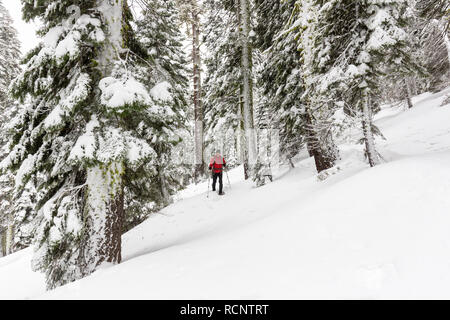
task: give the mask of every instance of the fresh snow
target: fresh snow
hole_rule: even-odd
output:
[[[28,155],[28,156],[22,163],[19,169],[16,174],[15,179],[15,185],[16,187],[22,185],[24,179],[26,175],[28,175],[33,169],[35,165],[36,157],[35,155]]]
[[[67,89],[61,92],[61,100],[54,108],[46,118],[44,121],[44,128],[48,129],[54,126],[60,125],[63,121],[63,116],[69,116],[76,104],[84,100],[88,96],[89,92],[89,88],[91,80],[88,74],[82,73],[77,77],[73,78]]]
[[[414,108],[384,106],[375,119],[387,140],[376,138],[377,147],[386,162],[370,169],[363,158],[363,147],[346,142],[339,143],[342,158],[326,180],[320,181],[316,175],[313,159],[304,154],[298,156],[295,169],[280,168],[275,174],[275,182],[256,189],[251,181],[242,181],[243,171],[241,167],[230,171],[231,189],[225,174],[224,181],[226,196],[220,197],[211,191],[207,199],[207,183],[194,185],[179,193],[177,201],[123,236],[123,262],[116,266],[105,266],[88,277],[45,293],[43,275],[30,271],[31,248],[0,259],[0,299],[310,299],[320,298],[329,299],[450,299],[450,289],[450,167],[450,105],[441,106],[450,89],[436,94],[424,94],[413,99]],[[354,139],[360,138],[361,132],[353,131]]]
[[[45,290],[45,278],[44,274],[31,271],[31,260],[33,253],[33,248],[28,248],[2,258],[0,258],[0,300],[9,299],[27,299],[41,295]]]
[[[78,138],[76,144],[72,149],[69,156],[68,161],[80,161],[84,158],[89,159],[95,159],[107,164],[112,159],[126,159],[132,165],[140,164],[144,159],[155,158],[156,154],[152,147],[144,140],[134,137],[131,132],[111,127],[107,127],[104,131],[102,136],[97,135],[95,132],[101,124],[95,115],[86,125],[86,132]]]
[[[150,103],[150,97],[147,91],[143,85],[139,82],[130,76],[125,79],[118,79],[111,77],[104,78],[99,82],[99,86],[102,92],[101,100],[102,104],[114,109],[120,107],[122,107],[127,104],[131,104],[135,102]]]
[[[95,137],[94,130],[100,126],[99,122],[96,116],[92,116],[94,117],[87,123],[86,128],[86,132],[78,138],[76,143],[71,152],[69,156],[68,161],[79,160],[86,158],[90,159],[94,158],[94,154],[96,149],[96,141]]]
[[[171,86],[167,81],[163,81],[163,82],[156,84],[150,91],[151,96],[155,99],[158,100],[167,101],[171,101],[172,97],[171,93],[170,92]]]

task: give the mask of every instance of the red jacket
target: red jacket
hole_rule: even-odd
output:
[[[221,173],[223,169],[223,166],[226,166],[226,163],[224,158],[220,156],[221,157],[214,156],[213,158],[212,156],[209,166],[209,168],[212,169],[214,173]]]

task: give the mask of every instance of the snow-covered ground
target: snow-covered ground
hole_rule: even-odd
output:
[[[274,182],[257,189],[248,181],[243,181],[242,167],[230,172],[231,189],[225,176],[226,196],[220,197],[212,193],[206,198],[207,183],[192,186],[179,194],[179,200],[123,236],[123,262],[119,265],[102,269],[87,278],[45,293],[43,276],[30,270],[31,248],[0,259],[0,299],[289,299],[397,299],[450,299],[450,105],[440,106],[450,88],[438,94],[424,94],[414,98],[414,109],[384,107],[375,119],[387,140],[377,140],[377,146],[386,163],[371,169],[364,161],[362,146],[342,144],[338,172],[324,181],[318,181],[312,158],[300,155],[295,169],[280,168]]]

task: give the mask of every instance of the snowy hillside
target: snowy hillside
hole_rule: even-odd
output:
[[[207,183],[194,186],[181,193],[179,201],[155,215],[123,236],[123,261],[120,265],[104,268],[83,279],[49,292],[44,291],[44,276],[30,271],[31,248],[0,259],[0,299],[33,298],[48,299],[221,299],[408,298],[450,298],[450,105],[440,106],[450,92],[450,88],[438,94],[424,94],[413,99],[414,108],[409,110],[385,107],[375,119],[387,140],[376,140],[378,148],[386,163],[370,169],[363,159],[363,146],[340,144],[342,159],[338,162],[339,171],[324,181],[318,181],[312,157],[299,157],[294,170],[280,169],[273,183],[256,189],[251,182],[243,181],[242,167],[229,172],[231,189],[225,176],[226,195],[219,198],[215,193],[206,198]]]

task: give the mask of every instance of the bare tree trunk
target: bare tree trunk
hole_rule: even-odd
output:
[[[253,65],[252,58],[252,48],[249,37],[250,31],[250,16],[248,0],[240,0],[240,11],[241,15],[240,20],[241,20],[240,37],[242,48],[242,57],[241,66],[243,81],[243,102],[244,108],[243,113],[245,132],[247,142],[246,147],[248,155],[248,171],[251,177],[253,174],[253,168],[257,161],[257,147],[256,136],[254,126],[254,120],[253,109],[254,105],[253,100],[253,84],[252,69]]]
[[[244,112],[243,91],[243,87],[242,85],[240,86],[239,99],[238,114],[240,121],[239,136],[241,160],[243,164],[244,172],[244,177],[246,181],[249,177],[249,173],[248,154],[246,143],[244,116],[243,117]]]
[[[167,182],[163,174],[163,168],[159,167],[161,168],[158,168],[158,176],[160,181],[161,189],[161,193],[163,197],[164,205],[166,205],[166,206],[170,204],[170,195],[167,186]]]
[[[371,110],[370,105],[370,97],[366,94],[364,94],[362,102],[363,115],[362,124],[364,136],[364,139],[366,147],[366,152],[369,162],[370,166],[373,167],[380,163],[379,157],[375,147],[374,138],[372,130],[372,122],[370,110]]]
[[[5,256],[6,254],[6,232],[3,230],[4,231],[0,232],[0,257]]]
[[[246,143],[247,138],[245,134],[245,122],[244,113],[245,115],[244,107],[245,109],[244,102],[244,93],[243,84],[241,84],[239,88],[239,99],[238,114],[238,118],[240,122],[239,133],[240,153],[244,171],[244,179],[248,181],[249,175],[249,167],[248,156],[247,141]],[[240,36],[241,32],[241,25],[242,21],[240,0],[235,0],[235,5],[237,21],[238,22],[237,27],[237,32]]]
[[[192,14],[192,31],[193,47],[192,51],[193,69],[193,81],[194,91],[193,95],[195,124],[194,133],[195,162],[194,177],[195,182],[198,182],[200,177],[204,175],[205,165],[204,161],[203,130],[203,110],[201,92],[201,59],[200,55],[199,30],[200,25],[199,14],[194,6]]]
[[[406,94],[406,98],[407,104],[409,109],[411,109],[413,106],[411,98],[412,94],[411,93],[411,88],[410,86],[409,79],[405,78],[404,81]]]
[[[12,223],[11,224],[11,220],[7,227],[5,234],[5,255],[9,255],[9,254],[13,253],[14,237],[14,227]]]
[[[415,77],[413,77],[412,79],[411,77],[411,83],[412,87],[411,90],[412,88],[412,93],[414,96],[418,95],[417,82]]]

